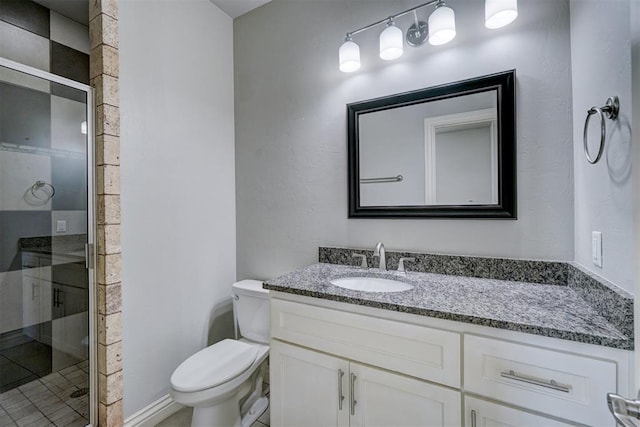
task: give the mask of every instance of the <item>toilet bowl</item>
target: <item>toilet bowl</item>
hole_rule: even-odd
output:
[[[171,376],[171,396],[177,403],[194,408],[192,423],[192,427],[217,426],[241,427],[251,425],[264,411],[268,405],[268,399],[262,395],[262,373],[260,368],[268,356],[269,350],[269,308],[268,291],[262,288],[262,282],[253,280],[244,280],[233,285],[234,314],[243,338],[238,340],[226,339],[197,352],[179,365]]]

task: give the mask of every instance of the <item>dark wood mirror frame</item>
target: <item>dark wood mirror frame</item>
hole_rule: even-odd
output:
[[[479,218],[516,219],[517,202],[516,197],[516,111],[515,88],[515,69],[504,72],[399,94],[353,103],[347,105],[348,129],[348,172],[349,218]],[[405,206],[360,206],[359,145],[359,116],[363,114],[478,93],[497,90],[498,168],[498,203],[483,205],[427,205]]]

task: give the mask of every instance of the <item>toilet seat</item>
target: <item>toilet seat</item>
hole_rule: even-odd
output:
[[[238,376],[251,367],[256,359],[258,348],[254,345],[248,344],[244,342],[230,339],[225,339],[196,353],[183,362],[174,372],[170,381],[173,389],[180,392],[195,392],[214,387],[229,381]]]

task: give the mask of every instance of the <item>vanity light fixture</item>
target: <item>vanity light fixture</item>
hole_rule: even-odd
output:
[[[455,23],[455,15],[453,10],[445,5],[443,1],[439,1],[433,13],[428,17],[429,43],[432,45],[443,45],[454,39],[456,34]]]
[[[385,30],[381,32],[379,38],[380,58],[384,60],[392,60],[400,57],[403,53],[403,32],[397,27],[392,19],[389,19]]]
[[[349,35],[346,36],[345,41],[342,45],[339,50],[339,67],[341,71],[346,72],[352,72],[357,71],[360,67],[360,51],[359,46],[355,43]]]
[[[452,41],[456,34],[455,12],[442,0],[433,0],[406,10],[353,31],[347,33],[344,41],[339,50],[339,67],[342,72],[356,72],[361,67],[359,46],[353,41],[353,36],[382,24],[386,24],[386,28],[380,33],[379,40],[380,59],[391,60],[396,59],[403,54],[403,31],[397,27],[394,20],[397,18],[413,12],[414,22],[407,31],[405,37],[407,44],[414,47],[421,46],[427,39],[431,45],[442,45]],[[499,28],[507,25],[517,18],[517,0],[485,0],[485,27],[492,29]],[[428,18],[428,23],[418,19],[417,10],[429,6],[435,6],[435,9]]]
[[[514,21],[518,17],[517,0],[486,0],[485,5],[485,26],[490,29],[495,29],[503,27]]]

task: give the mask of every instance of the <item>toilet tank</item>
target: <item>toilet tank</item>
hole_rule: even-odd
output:
[[[270,336],[269,331],[269,299],[268,290],[262,288],[262,281],[254,280],[243,280],[232,285],[234,298],[234,307],[241,335],[247,339],[261,343],[268,344]]]

